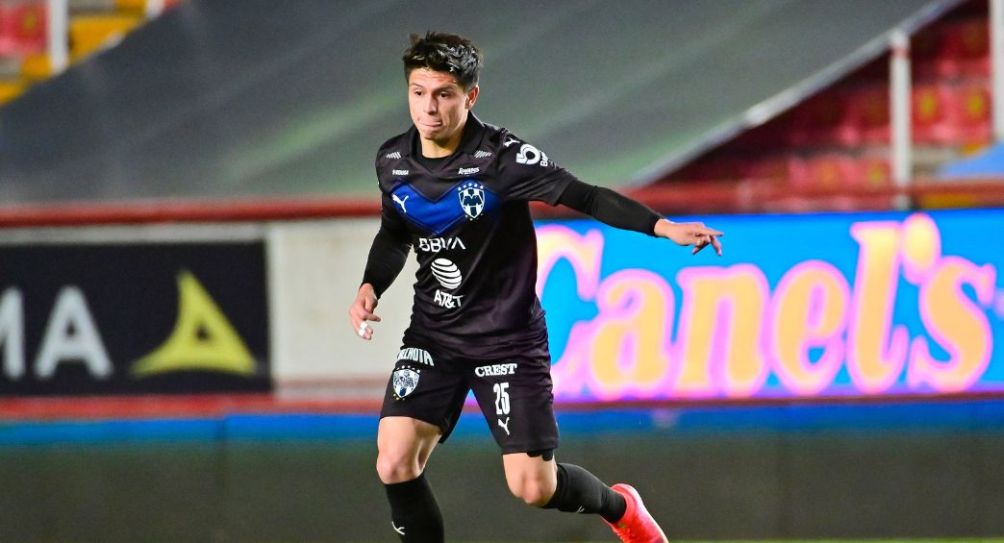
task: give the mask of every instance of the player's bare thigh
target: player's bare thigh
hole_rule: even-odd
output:
[[[380,419],[377,440],[378,449],[377,470],[383,484],[393,484],[413,480],[422,474],[433,450],[440,439],[441,431],[438,426],[408,417],[391,416]]]
[[[525,453],[511,453],[502,455],[504,469],[508,486],[513,495],[528,504],[540,507],[546,505],[553,495],[557,484],[557,471],[555,459],[546,460],[541,456],[531,456]]]

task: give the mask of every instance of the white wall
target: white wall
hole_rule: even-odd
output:
[[[328,396],[333,393],[366,397],[381,393],[400,346],[401,335],[408,322],[416,264],[413,255],[409,255],[408,263],[395,282],[382,297],[376,312],[384,321],[372,324],[375,331],[373,341],[367,342],[359,338],[349,323],[348,311],[360,283],[370,244],[379,227],[379,220],[366,218],[296,223],[275,223],[268,226],[269,276],[271,296],[273,375],[280,390],[288,394],[318,392]]]

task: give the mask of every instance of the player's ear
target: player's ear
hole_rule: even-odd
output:
[[[479,85],[475,85],[466,92],[466,101],[465,105],[467,109],[471,109],[474,105],[476,101],[479,94]]]

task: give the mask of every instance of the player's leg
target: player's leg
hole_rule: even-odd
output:
[[[436,444],[449,436],[459,416],[467,390],[466,378],[444,357],[432,357],[427,351],[417,348],[402,350],[386,390],[378,431],[377,472],[385,488],[391,509],[392,527],[402,541],[408,543],[442,543],[445,539],[442,517],[432,490],[424,474],[426,465]]]
[[[567,512],[600,515],[622,541],[632,543],[665,543],[667,538],[653,517],[649,514],[636,490],[628,484],[616,484],[610,487],[584,468],[572,464],[555,462],[549,451],[535,451],[528,453],[512,453],[503,455],[506,478],[512,493],[530,505]],[[546,498],[550,489],[550,498]]]
[[[424,476],[424,470],[430,456],[442,433],[439,427],[429,423],[408,417],[392,416],[380,419],[377,441],[378,445],[377,472],[384,486],[391,510],[392,527],[404,542],[444,542],[444,533],[442,517],[431,488]]]
[[[525,452],[503,454],[503,465],[508,487],[513,496],[532,506],[543,507],[550,501],[554,494],[557,484],[557,470],[553,457],[549,454],[546,460],[543,454],[535,454],[531,456]]]
[[[471,369],[471,386],[493,434],[503,453],[503,462],[507,483],[512,493],[527,504],[570,511],[603,514],[615,520],[624,512],[624,499],[584,469],[572,465],[559,465],[554,461],[553,450],[558,446],[558,432],[553,410],[552,381],[550,375],[550,359],[546,356],[513,357],[502,361],[481,364]]]
[[[412,480],[422,475],[429,458],[442,433],[439,427],[423,421],[407,417],[393,416],[382,418],[379,423],[377,441],[378,446],[377,471],[383,484],[394,484]]]
[[[626,509],[625,499],[588,471],[576,465],[556,462],[551,451],[535,451],[528,453],[511,453],[502,455],[507,483],[513,495],[530,505],[567,512],[593,514],[599,514],[609,522],[616,522],[622,518]]]
[[[552,382],[550,376],[550,361],[546,356],[514,359],[475,367],[470,378],[475,395],[497,442],[502,449],[506,480],[512,493],[527,504],[561,511],[601,515],[623,541],[644,542],[662,542],[666,540],[661,530],[645,509],[633,488],[626,485],[609,486],[587,470],[574,464],[557,463],[552,454],[558,443],[558,432],[553,410]]]

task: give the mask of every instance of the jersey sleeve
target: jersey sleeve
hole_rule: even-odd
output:
[[[503,140],[498,159],[498,170],[500,178],[506,186],[506,200],[541,201],[555,206],[568,185],[576,179],[574,175],[556,164],[542,151],[536,147],[509,134],[505,134]]]
[[[391,200],[385,193],[383,197],[381,220],[381,226],[372,243],[368,256],[362,282],[372,284],[378,298],[391,285],[405,265],[411,246],[411,240],[407,228],[393,207]]]
[[[635,231],[655,237],[654,229],[656,224],[662,217],[652,209],[611,189],[588,184],[574,179],[566,188],[559,198],[558,203],[589,215],[606,224],[622,229]]]

